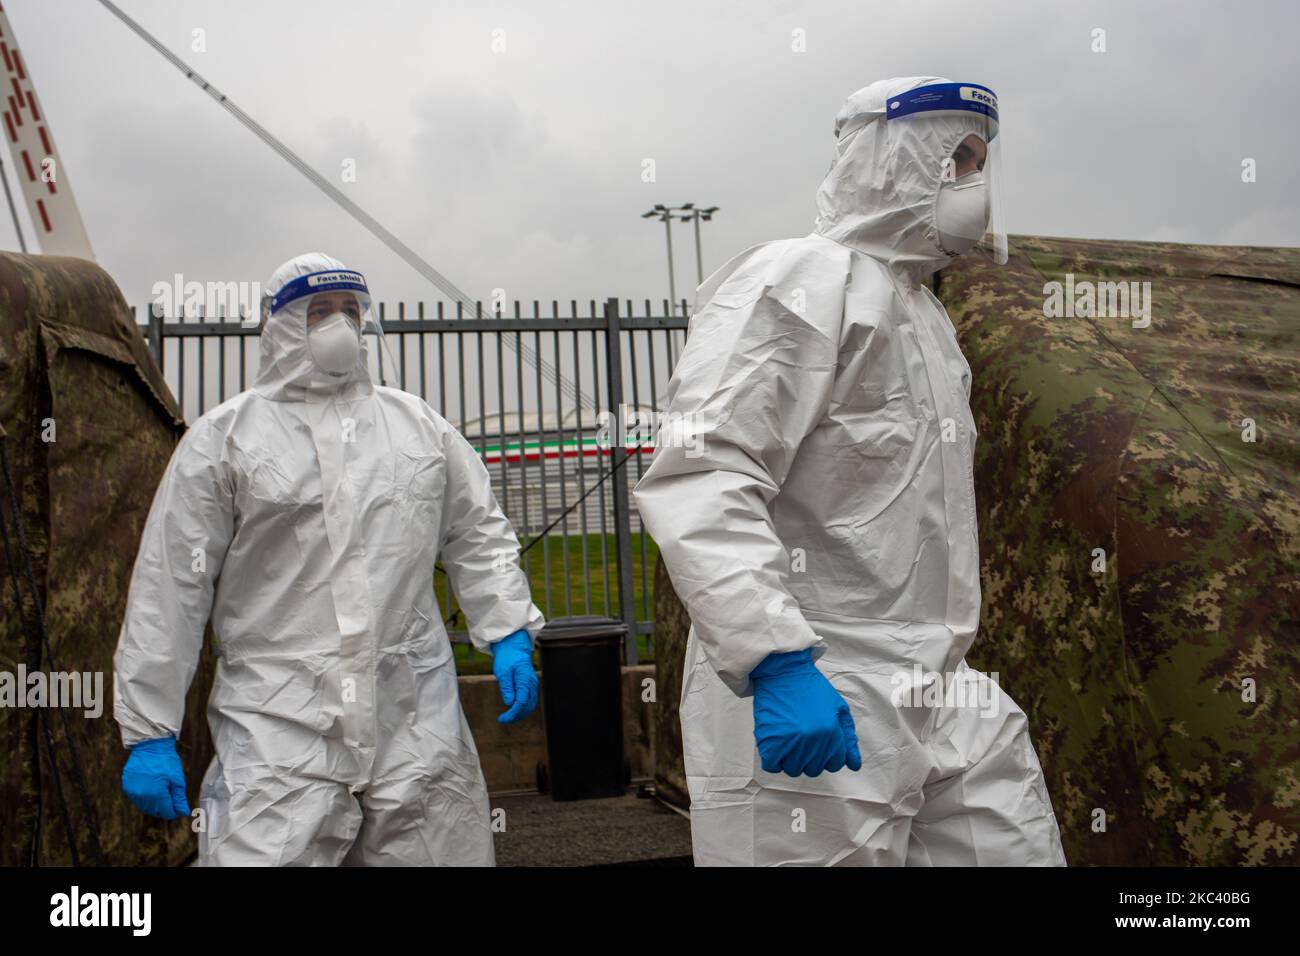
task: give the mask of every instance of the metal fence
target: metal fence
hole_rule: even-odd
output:
[[[666,300],[656,316],[648,299],[640,316],[633,314],[631,301],[590,302],[585,317],[571,300],[566,316],[553,301],[546,315],[536,301],[526,316],[516,302],[509,316],[456,306],[452,316],[441,302],[426,315],[425,303],[378,310],[399,387],[418,395],[461,430],[483,457],[501,507],[517,531],[524,551],[521,561],[534,583],[534,599],[549,618],[595,613],[618,618],[628,626],[626,662],[638,661],[638,636],[653,644],[653,544],[644,533],[629,494],[653,455],[653,420],[686,334],[685,305],[674,315]],[[249,387],[256,378],[259,331],[236,317],[162,316],[152,309],[141,330],[189,421]],[[454,641],[466,641],[447,579],[439,574],[440,603]]]

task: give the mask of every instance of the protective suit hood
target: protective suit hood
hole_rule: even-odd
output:
[[[946,160],[968,134],[986,135],[986,120],[977,114],[933,113],[918,121],[885,121],[886,108],[891,98],[922,86],[951,82],[941,77],[907,77],[878,81],[852,94],[837,113],[835,125],[836,144],[831,166],[818,191],[816,233],[873,257],[900,271],[922,277],[937,271],[952,257],[940,246],[936,221],[936,206]]]
[[[306,316],[312,296],[304,295],[276,308],[276,300],[294,280],[307,276],[352,272],[342,262],[322,253],[307,253],[287,261],[274,271],[263,290],[259,372],[252,389],[262,396],[276,401],[299,401],[327,396],[354,398],[369,394],[374,388],[368,368],[368,353],[374,346],[374,333],[379,326],[372,316],[368,292],[354,290],[362,311],[362,328],[371,334],[363,334],[357,360],[351,371],[341,376],[326,374],[310,354]]]

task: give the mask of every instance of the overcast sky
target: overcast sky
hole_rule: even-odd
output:
[[[671,0],[653,3],[369,0],[117,0],[122,8],[470,295],[484,299],[498,286],[512,299],[662,298],[668,294],[663,225],[638,218],[654,203],[716,205],[722,210],[703,230],[705,273],[750,244],[811,231],[815,190],[830,159],[832,117],[847,94],[879,78],[933,74],[986,84],[1000,95],[1007,225],[1017,233],[1235,244],[1300,245],[1299,134],[1291,112],[1300,6],[1292,2],[1030,2],[823,2]],[[98,257],[134,305],[145,301],[154,282],[178,272],[198,281],[263,281],[280,262],[302,251],[325,250],[366,273],[378,299],[437,299],[433,288],[93,0],[4,0]],[[676,228],[679,295],[696,283],[692,235]],[[0,217],[0,245],[18,248],[7,216]],[[1258,182],[1241,183],[1244,157],[1257,160]],[[343,159],[357,162],[357,182],[341,183]],[[1106,53],[1092,53],[1094,28],[1106,30]],[[655,161],[657,182],[641,181],[646,158]],[[192,51],[195,29],[205,30],[206,52]],[[791,50],[795,30],[805,31],[806,52]]]

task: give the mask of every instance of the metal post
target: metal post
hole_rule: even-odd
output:
[[[607,377],[610,412],[614,415],[613,444],[610,467],[617,470],[612,474],[614,518],[617,555],[619,606],[620,616],[627,629],[625,648],[625,663],[630,667],[638,662],[636,612],[632,568],[632,552],[630,538],[630,503],[625,465],[628,453],[624,439],[625,424],[622,420],[623,402],[621,343],[621,328],[618,298],[612,297],[605,301]]]
[[[160,372],[165,372],[163,365],[163,343],[161,305],[155,301],[151,301],[148,307],[148,334],[149,344]]]
[[[702,262],[702,256],[700,236],[700,226],[701,214],[699,210],[693,210],[693,217],[695,236],[695,243],[697,258],[697,271],[698,281],[697,285],[702,285],[704,281]]]
[[[667,245],[668,267],[670,282],[670,300],[673,304],[673,308],[674,314],[676,309],[676,301],[675,278],[673,255],[671,237],[671,224],[672,218],[671,214],[666,214],[664,218],[667,240]]]

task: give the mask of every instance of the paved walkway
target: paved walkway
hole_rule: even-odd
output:
[[[628,795],[619,798],[556,802],[547,795],[492,796],[491,805],[506,811],[506,830],[495,835],[497,866],[692,865],[689,820],[653,799],[637,797],[632,789]]]

